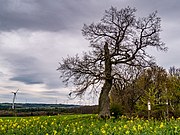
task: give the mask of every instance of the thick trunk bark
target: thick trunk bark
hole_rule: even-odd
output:
[[[99,99],[99,117],[103,118],[107,118],[110,117],[110,102],[109,93],[111,89],[112,85],[112,78],[111,74],[112,68],[111,59],[108,47],[108,46],[107,42],[104,47],[104,53],[105,51],[104,57],[105,55],[105,72],[104,70],[105,78],[105,82],[102,88]]]
[[[111,89],[112,85],[112,81],[105,81],[104,87],[103,85],[100,95],[99,102],[99,117],[104,118],[109,118],[110,116],[110,102],[109,93]]]

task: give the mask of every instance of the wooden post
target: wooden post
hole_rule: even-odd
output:
[[[169,119],[169,109],[168,98],[166,101],[166,117],[168,121]]]
[[[166,117],[168,121],[169,119],[169,107],[168,98],[166,96]],[[166,90],[166,95],[168,95],[167,90],[167,88],[165,88]]]
[[[148,119],[149,121],[150,117],[151,105],[150,100],[148,100]]]

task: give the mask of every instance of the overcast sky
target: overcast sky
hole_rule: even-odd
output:
[[[156,58],[157,64],[167,69],[171,66],[180,67],[180,12],[180,0],[0,0],[0,77],[0,102],[12,102],[13,95],[11,92],[20,89],[18,94],[16,102],[20,102],[24,103],[28,102],[45,103],[55,103],[92,104],[96,104],[97,100],[88,100],[91,96],[83,98],[82,100],[68,100],[68,94],[71,89],[64,86],[59,78],[59,74],[56,70],[58,67],[58,62],[61,62],[62,58],[68,55],[74,55],[88,49],[89,42],[85,40],[81,33],[82,28],[84,23],[89,24],[93,22],[97,22],[102,18],[104,11],[109,9],[112,6],[117,7],[119,9],[129,6],[137,8],[137,16],[146,16],[156,10],[158,11],[158,15],[162,20],[162,29],[161,38],[169,49],[166,53],[151,50],[151,52]]]

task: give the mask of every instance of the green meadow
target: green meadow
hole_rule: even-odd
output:
[[[180,133],[180,118],[176,119],[172,118],[167,121],[167,120],[160,121],[152,118],[151,120],[146,120],[135,117],[136,118],[128,118],[125,116],[121,116],[120,118],[116,119],[113,118],[105,120],[99,119],[97,115],[89,115],[85,114],[87,115],[67,115],[49,116],[27,117],[1,117],[0,120],[0,134],[3,135],[59,135],[126,135],[124,134],[131,135],[179,135]]]

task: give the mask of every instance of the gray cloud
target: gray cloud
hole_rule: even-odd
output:
[[[90,14],[91,17],[95,11],[89,7],[89,3],[91,5],[96,4],[92,2],[86,2],[83,0],[71,1],[73,0],[56,0],[52,1],[46,0],[41,1],[37,0],[17,0],[13,1],[9,0],[0,0],[1,3],[0,8],[0,29],[5,31],[13,30],[11,29],[17,30],[15,29],[23,28],[33,30],[43,30],[54,31],[58,31],[66,29],[71,29],[76,27],[79,25],[79,21],[83,25],[83,18],[87,18]]]
[[[29,75],[24,75],[16,76],[12,78],[9,79],[13,81],[17,81],[24,82],[26,84],[42,84],[45,82],[41,82],[39,81],[38,83],[38,79],[36,82],[37,77],[36,79],[36,75],[31,74]]]
[[[42,1],[38,1],[32,0],[33,1],[25,0],[18,0],[12,1],[6,0],[2,2],[2,0],[1,1],[1,8],[2,6],[0,13],[0,29],[3,30],[8,31],[13,29],[15,30],[20,28],[24,28],[32,30],[59,30],[63,28],[64,28],[64,23],[62,17],[62,9],[57,7],[50,5],[44,3],[48,3],[45,0],[43,4]],[[60,5],[57,2],[55,5],[57,4]],[[3,7],[8,7],[6,8]]]
[[[121,8],[128,5],[138,8],[140,14],[144,14],[149,13],[153,11],[158,10],[163,17],[166,18],[166,16],[173,18],[176,18],[179,14],[179,8],[178,6],[180,3],[178,0],[171,1],[167,0],[160,1],[154,0],[145,1],[143,0],[136,1],[132,0],[125,0],[127,1],[122,0],[118,1],[114,0],[108,1],[110,0],[98,0],[100,1],[92,0],[85,1],[83,0],[55,0],[51,1],[47,0],[13,0],[15,1],[9,0],[0,0],[1,5],[0,6],[0,30],[9,30],[23,28],[31,30],[39,30],[58,31],[68,29],[75,29],[78,27],[82,27],[83,23],[91,21],[96,21],[97,17],[101,17],[105,9],[107,9],[111,6],[116,6],[117,8]]]
[[[97,22],[102,18],[104,11],[110,8],[110,6],[114,6],[120,9],[126,6],[129,6],[137,8],[137,16],[146,16],[156,10],[158,11],[158,15],[162,18],[162,28],[163,30],[161,34],[162,40],[165,42],[169,49],[168,53],[162,53],[154,51],[151,52],[156,58],[159,65],[168,69],[171,65],[180,66],[179,60],[180,56],[179,51],[180,16],[179,0],[175,0],[171,1],[167,0],[160,1],[154,0],[97,0],[52,0],[54,1],[46,0],[0,0],[0,66],[0,93],[4,93],[6,90],[6,96],[8,95],[9,89],[23,88],[26,93],[18,96],[24,96],[29,100],[40,102],[48,100],[54,102],[54,97],[58,95],[61,99],[65,100],[67,97],[68,91],[63,89],[64,86],[59,78],[59,74],[56,70],[58,66],[58,62],[64,57],[68,55],[73,55],[87,50],[89,43],[81,36],[81,29],[84,23],[89,24],[93,22]],[[49,94],[49,99],[38,99],[38,96],[43,98],[43,96],[48,97]],[[4,100],[7,97],[2,95],[2,96]]]
[[[73,36],[78,38],[77,40],[71,38],[73,34],[68,34],[66,33],[62,34],[55,32],[30,32],[27,30],[22,30],[14,32],[3,32],[0,35],[0,39],[1,45],[0,43],[1,55],[2,61],[0,61],[1,65],[6,69],[10,69],[10,73],[12,74],[9,79],[12,81],[16,81],[21,82],[27,84],[44,84],[46,88],[50,89],[55,88],[60,88],[64,86],[60,80],[58,72],[55,70],[57,69],[59,60],[64,56],[67,56],[67,54],[74,54],[82,50],[87,47],[81,47],[81,42],[83,45],[84,41],[78,36]],[[4,75],[3,71],[1,66],[1,74]]]
[[[28,56],[24,56],[24,54],[20,55],[16,55],[18,54],[14,55],[16,56],[12,55],[7,58],[7,60],[11,65],[13,71],[12,72],[14,73],[13,77],[10,78],[11,81],[17,81],[22,82],[29,85],[34,84],[45,84],[47,88],[51,89],[52,88],[62,87],[60,81],[57,76],[54,76],[54,75],[49,68],[45,67],[45,69],[44,66],[46,66],[46,65],[34,57],[35,58]],[[54,68],[54,72],[56,72],[55,67]],[[49,70],[51,71],[48,71]]]
[[[23,55],[21,55],[15,54],[17,55],[12,55],[7,58],[6,60],[10,63],[11,63],[11,67],[14,67],[12,68],[14,73],[17,73],[11,78],[9,79],[13,81],[17,81],[24,82],[26,84],[42,84],[43,82],[43,76],[42,76],[43,74],[40,69],[37,69],[40,67],[36,66],[39,64],[37,60],[36,59],[32,57],[28,57]]]

